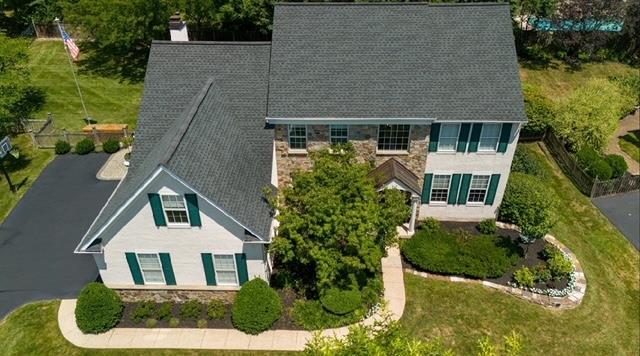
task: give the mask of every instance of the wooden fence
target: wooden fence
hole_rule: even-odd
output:
[[[607,195],[610,195],[627,192],[640,189],[640,175],[634,175],[626,174],[621,177],[612,180],[602,181],[595,179],[590,195],[591,198],[594,198]]]
[[[125,128],[120,132],[103,132],[99,131],[94,128],[92,132],[76,131],[68,131],[65,129],[55,129],[53,116],[49,114],[47,120],[22,120],[22,125],[24,132],[28,132],[35,146],[39,148],[54,148],[57,141],[65,141],[74,146],[80,141],[86,138],[92,139],[97,146],[101,146],[103,142],[109,139],[115,139],[121,142],[124,138],[129,137],[130,133]]]

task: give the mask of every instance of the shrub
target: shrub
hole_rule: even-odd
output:
[[[556,219],[554,212],[558,203],[554,192],[542,182],[539,178],[521,173],[512,173],[509,178],[502,203],[499,210],[500,219],[520,226],[524,235],[532,239],[541,238],[548,232],[555,223]]]
[[[535,278],[536,278],[533,272],[527,267],[523,267],[514,272],[514,278],[517,284],[524,287],[528,287],[530,288],[534,286],[535,284]]]
[[[616,178],[620,177],[626,173],[628,166],[626,162],[622,156],[617,154],[610,154],[605,156],[605,160],[612,169],[612,178]]]
[[[496,233],[497,229],[496,223],[495,219],[485,219],[480,222],[477,226],[478,231],[486,235],[491,235]]]
[[[145,325],[148,328],[153,328],[157,326],[158,320],[151,318],[150,318],[146,320]]]
[[[123,304],[119,294],[100,283],[93,282],[84,287],[79,295],[75,311],[76,322],[80,330],[84,333],[91,333],[96,334],[104,332],[114,327],[119,321],[122,315],[123,309]]]
[[[557,254],[551,258],[547,261],[548,267],[552,277],[557,280],[566,277],[573,272],[573,265],[571,261],[562,254]]]
[[[76,144],[75,148],[75,152],[78,154],[82,155],[87,154],[94,151],[95,147],[94,142],[90,139],[86,138],[82,140],[81,140]]]
[[[197,327],[200,328],[206,328],[208,327],[208,323],[206,319],[199,319],[197,322]]]
[[[526,84],[523,86],[523,90],[525,106],[525,110],[528,120],[527,124],[523,128],[524,132],[536,135],[541,134],[550,126],[554,116],[554,109],[552,103],[542,91],[539,87]]]
[[[202,304],[197,300],[189,300],[183,304],[180,308],[180,316],[185,319],[197,319],[202,313]]]
[[[130,317],[134,323],[139,323],[146,319],[151,317],[154,313],[156,306],[155,302],[149,300],[138,302]]]
[[[155,310],[153,313],[153,317],[158,320],[163,320],[170,317],[172,314],[174,303],[172,302],[164,302],[163,304],[157,305]]]
[[[222,301],[215,299],[209,302],[207,309],[207,316],[211,319],[223,319],[225,315],[225,306]]]
[[[61,155],[68,153],[71,149],[71,145],[67,142],[62,140],[58,140],[55,144],[55,149],[54,149],[56,154]]]
[[[180,319],[173,317],[169,319],[169,327],[173,328],[178,327],[180,323]]]
[[[362,301],[363,306],[372,306],[379,302],[381,296],[384,289],[384,285],[381,276],[377,276],[374,278],[370,278],[365,287],[361,290]]]
[[[336,288],[330,288],[323,293],[320,299],[322,306],[330,312],[337,315],[343,315],[351,312],[362,306],[361,292],[355,289],[347,290],[343,290]]]
[[[281,316],[283,307],[279,295],[265,281],[259,278],[256,278],[243,285],[237,295],[232,308],[232,321],[234,326],[241,331],[251,334],[257,334],[270,328]]]
[[[431,217],[427,217],[424,221],[421,227],[421,228],[425,230],[432,231],[440,229],[441,225],[439,221],[436,219]]]
[[[584,169],[586,173],[593,177],[597,177],[602,180],[607,180],[611,178],[613,172],[611,168],[607,162],[598,152],[591,148],[585,147],[577,152],[576,156],[578,164]]]
[[[555,246],[551,244],[547,244],[541,252],[542,258],[546,260],[548,260],[558,255],[562,255],[562,252]]]
[[[534,273],[536,282],[543,283],[545,283],[551,279],[552,277],[550,270],[547,268],[546,264],[542,263],[534,267],[532,271]]]
[[[344,315],[336,315],[326,310],[318,300],[296,300],[292,310],[292,317],[295,323],[307,330],[315,330],[339,327],[355,323],[361,319],[364,315],[364,311],[360,309]]]
[[[538,158],[529,150],[524,146],[518,145],[515,152],[511,167],[511,172],[518,172],[536,176],[540,177],[544,177],[545,175],[544,171]]]
[[[501,276],[519,260],[521,249],[508,238],[495,236],[477,236],[466,239],[460,238],[441,229],[436,231],[430,231],[420,230],[409,240],[402,245],[401,250],[406,259],[413,265],[423,270],[444,274],[462,275],[475,278],[496,278]]]
[[[117,152],[120,148],[119,141],[112,138],[111,138],[107,140],[102,144],[103,152],[111,154]]]

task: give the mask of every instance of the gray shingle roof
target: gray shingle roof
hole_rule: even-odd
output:
[[[339,4],[305,3],[301,4],[277,4],[274,11],[268,116],[275,118],[335,117],[356,118],[435,118],[439,120],[525,120],[516,53],[508,4],[439,4],[411,3]]]
[[[264,126],[268,81],[270,43],[261,43],[153,42],[145,80],[145,85],[129,172],[94,222],[79,247],[90,241],[93,236],[159,166],[163,165],[223,209],[256,235],[268,239],[271,220],[269,207],[262,199],[261,188],[270,185],[273,131]]]

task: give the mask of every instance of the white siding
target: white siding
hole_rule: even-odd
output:
[[[202,226],[177,228],[165,227],[156,227],[147,195],[147,193],[173,193],[178,194],[193,193],[182,184],[163,171],[137,199],[133,201],[102,235],[103,241],[110,239],[104,248],[104,254],[95,256],[101,277],[106,285],[113,288],[137,288],[145,286],[135,286],[125,256],[125,252],[138,252],[169,253],[177,285],[166,288],[191,289],[203,288],[220,289],[225,287],[207,287],[200,253],[226,253],[231,254],[244,252],[246,254],[249,279],[259,277],[268,280],[264,250],[266,246],[259,244],[247,244],[243,242],[244,228],[200,197],[198,197]],[[166,287],[154,285],[145,287],[162,288]]]
[[[419,218],[432,217],[443,220],[466,221],[474,221],[496,217],[497,210],[501,202],[509,175],[511,164],[516,147],[520,129],[519,124],[513,124],[506,153],[457,153],[429,152],[427,156],[426,173],[449,174],[459,173],[464,174],[500,174],[500,180],[493,205],[445,205],[421,204]]]

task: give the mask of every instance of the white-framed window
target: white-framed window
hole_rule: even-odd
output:
[[[307,146],[307,138],[306,125],[289,125],[288,128],[289,148],[296,150],[306,150]]]
[[[479,142],[478,151],[491,152],[495,152],[500,138],[502,124],[486,124],[486,123],[482,125],[482,128]]]
[[[161,262],[157,253],[136,253],[138,261],[143,277],[145,284],[166,284],[163,273],[162,268]]]
[[[409,151],[409,141],[411,125],[379,125],[378,136],[378,151]]]
[[[435,203],[446,203],[448,198],[451,180],[451,175],[434,174],[431,189],[430,202]]]
[[[471,181],[468,199],[467,201],[470,203],[484,203],[486,197],[490,179],[492,177],[489,175],[473,175]]]
[[[441,124],[437,151],[446,152],[456,152],[457,148],[458,139],[461,125],[459,123],[455,124]]]
[[[340,144],[348,142],[348,126],[346,125],[330,125],[330,143],[333,144]]]
[[[161,199],[164,213],[168,224],[179,225],[190,225],[185,199],[182,195],[161,195]]]
[[[238,285],[237,272],[235,261],[235,258],[233,254],[214,254],[214,267],[216,275],[216,280],[218,285]]]

